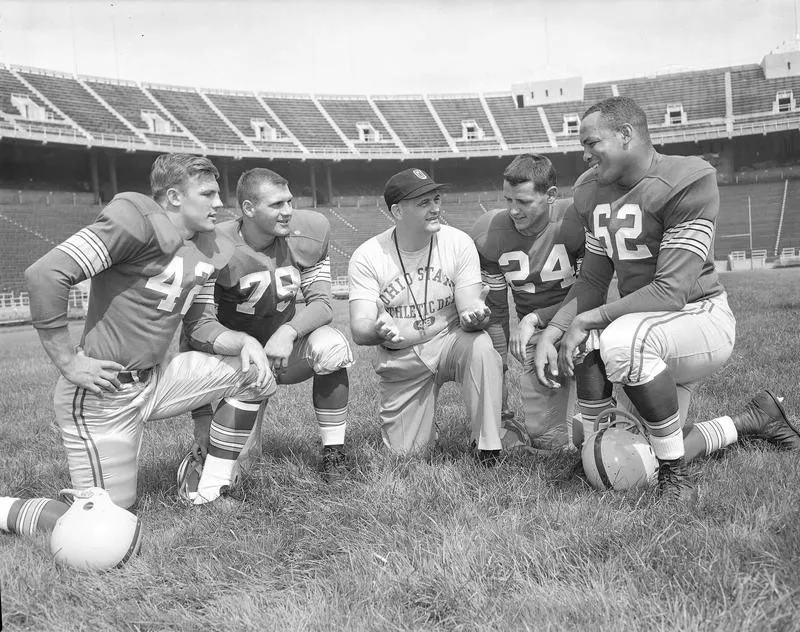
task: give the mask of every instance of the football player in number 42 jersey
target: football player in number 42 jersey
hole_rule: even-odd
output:
[[[241,332],[223,337],[213,347],[218,356],[199,352],[179,353],[168,362],[163,361],[174,334],[195,293],[224,266],[233,251],[230,242],[215,233],[215,213],[221,206],[216,168],[208,159],[184,154],[157,156],[151,171],[152,198],[136,193],[120,193],[105,207],[94,222],[66,240],[29,267],[26,272],[33,324],[45,349],[61,374],[55,389],[54,404],[74,488],[105,487],[114,503],[127,508],[136,502],[138,458],[145,420],[176,416],[212,401],[228,398],[228,402],[216,410],[215,421],[220,427],[232,424],[241,400],[257,402],[274,393],[275,383],[257,340]],[[25,533],[50,528],[67,506],[57,501],[41,499],[26,500],[0,497],[0,530]],[[70,286],[91,277],[91,295],[80,347],[73,347],[67,326],[67,303]],[[210,469],[209,477],[223,477],[234,461],[223,461]],[[214,500],[221,494],[219,489],[209,491],[206,501]],[[254,414],[244,421],[253,425]]]
[[[619,384],[648,431],[649,439],[659,463],[658,483],[666,499],[692,503],[697,495],[688,477],[686,461],[736,442],[740,435],[757,435],[794,450],[800,448],[800,434],[785,415],[780,400],[767,390],[753,398],[742,413],[699,423],[683,435],[690,396],[698,381],[718,370],[731,354],[735,337],[735,321],[714,268],[712,246],[719,201],[715,169],[699,158],[660,155],[650,141],[646,116],[637,104],[626,97],[612,97],[590,107],[581,118],[580,139],[590,168],[578,178],[573,190],[575,207],[586,229],[586,253],[579,278],[540,339],[535,358],[537,377],[546,385],[558,371],[571,375],[575,367],[575,352],[593,329],[600,329],[599,350],[590,350],[577,373],[578,407],[585,424],[611,405],[611,383]],[[616,270],[620,299],[606,303],[607,289]],[[561,339],[557,360],[554,344]]]
[[[326,480],[336,475],[343,462],[349,386],[347,369],[354,360],[345,336],[328,324],[332,321],[328,220],[318,212],[292,209],[292,196],[285,178],[270,170],[256,167],[242,174],[237,185],[237,200],[243,217],[219,225],[217,230],[234,244],[234,252],[229,262],[215,279],[208,282],[187,314],[185,333],[193,347],[203,350],[212,348],[217,337],[229,331],[245,332],[260,342],[279,384],[294,384],[313,378],[312,399],[323,447],[322,473]],[[195,458],[203,460],[206,451],[225,450],[230,442],[237,444],[246,436],[234,436],[212,423],[209,430],[210,409],[195,411]],[[252,434],[246,453],[261,440],[259,424]],[[297,291],[303,294],[306,304],[303,309],[296,309]]]
[[[471,232],[479,253],[483,281],[490,289],[486,301],[491,311],[491,320],[487,329],[506,369],[509,344],[513,354],[524,366],[520,385],[526,427],[518,429],[508,414],[504,414],[503,443],[506,449],[529,443],[538,448],[550,449],[568,446],[569,403],[574,400],[574,381],[570,381],[568,388],[550,389],[539,383],[533,370],[533,351],[539,334],[547,325],[576,279],[577,270],[584,253],[584,229],[569,200],[557,200],[556,173],[550,160],[545,156],[525,154],[515,158],[504,172],[503,192],[508,208],[489,211],[478,220]],[[519,321],[517,329],[510,333],[507,290],[510,286]]]

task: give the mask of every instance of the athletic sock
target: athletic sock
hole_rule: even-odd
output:
[[[32,535],[36,532],[47,532],[52,530],[58,518],[66,512],[69,507],[66,503],[52,499],[40,498],[25,500],[13,497],[0,497],[0,531],[25,535]]]
[[[245,402],[232,398],[226,398],[220,404],[215,413],[211,424],[209,446],[196,494],[190,496],[195,505],[208,503],[219,497],[221,487],[230,485],[235,463],[243,448],[257,419],[261,402]]]
[[[313,379],[312,396],[315,414],[323,446],[344,444],[348,415],[349,381],[347,369],[343,368],[328,374],[315,374]]]
[[[694,427],[703,439],[705,445],[704,454],[707,456],[720,449],[737,442],[738,438],[738,433],[731,416],[723,416],[707,421],[696,423]]]

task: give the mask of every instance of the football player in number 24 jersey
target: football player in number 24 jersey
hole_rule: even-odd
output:
[[[482,277],[489,290],[486,301],[492,315],[487,329],[506,369],[508,347],[524,366],[520,385],[526,426],[520,429],[507,411],[503,416],[503,444],[506,449],[528,444],[545,449],[566,447],[569,435],[569,406],[574,400],[574,382],[559,391],[540,385],[533,371],[533,352],[539,333],[549,322],[574,282],[584,251],[584,229],[569,200],[557,199],[556,172],[549,158],[540,155],[524,154],[514,159],[504,172],[503,192],[508,208],[487,212],[473,226],[472,235],[479,253]],[[510,286],[520,325],[510,333],[507,291]]]

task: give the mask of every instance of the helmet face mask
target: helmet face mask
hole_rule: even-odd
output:
[[[127,561],[138,553],[141,545],[141,530],[138,518],[130,512],[114,504],[105,489],[95,487],[83,490],[62,490],[59,495],[75,497],[73,504],[57,521],[50,538],[50,549],[57,563],[88,570],[107,570],[124,565]]]
[[[618,415],[617,420],[600,429],[596,423],[595,431],[586,438],[581,453],[584,470],[589,483],[595,490],[602,491],[611,489],[622,491],[648,487],[655,481],[658,469],[658,462],[652,449],[637,420],[632,424],[628,415],[620,415],[620,411],[611,409]]]

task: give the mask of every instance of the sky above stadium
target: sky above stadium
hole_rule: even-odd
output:
[[[760,62],[764,55],[782,44],[795,42],[798,0],[255,0],[178,1],[84,0],[0,0],[0,59],[9,63],[112,78],[192,86],[325,94],[404,94],[508,91],[513,82],[578,75],[588,82]]]

